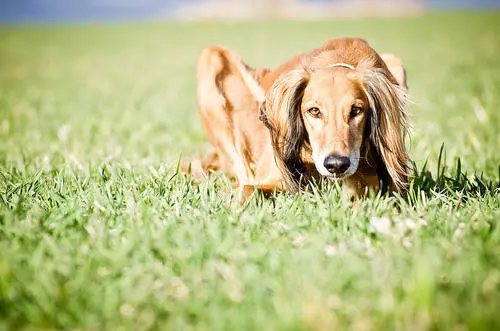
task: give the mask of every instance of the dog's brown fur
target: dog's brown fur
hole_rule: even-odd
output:
[[[248,192],[251,185],[265,192],[280,190],[296,191],[313,179],[320,179],[326,170],[322,168],[322,157],[333,154],[345,156],[358,165],[355,169],[348,169],[342,179],[346,188],[354,195],[364,195],[370,187],[403,193],[408,187],[407,169],[409,161],[405,145],[406,125],[406,74],[400,60],[392,55],[378,55],[364,40],[344,38],[329,40],[319,48],[295,57],[273,70],[249,68],[233,51],[216,46],[211,46],[204,49],[199,58],[197,70],[199,112],[207,135],[214,149],[203,163],[199,172],[205,174],[210,170],[219,170],[236,179],[238,185]]]

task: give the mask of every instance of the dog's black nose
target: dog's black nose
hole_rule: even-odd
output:
[[[350,166],[350,159],[347,157],[334,155],[330,155],[325,158],[324,162],[324,166],[330,173],[335,174],[343,174]]]

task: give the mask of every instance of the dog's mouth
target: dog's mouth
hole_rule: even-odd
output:
[[[344,173],[338,173],[340,174],[334,173],[323,173],[318,170],[323,177],[333,180],[338,180],[346,178],[350,176],[352,174]]]

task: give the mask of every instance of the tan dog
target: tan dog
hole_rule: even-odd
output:
[[[352,195],[365,195],[368,188],[404,192],[408,185],[408,157],[405,145],[407,96],[406,91],[406,75],[400,60],[392,55],[378,55],[363,39],[329,39],[319,48],[295,57],[273,70],[250,68],[232,51],[216,46],[206,47],[200,56],[197,68],[199,110],[208,138],[215,149],[202,164],[198,172],[206,175],[209,170],[219,170],[236,179],[238,185],[246,190],[256,188],[265,192],[280,190],[297,191],[312,180],[320,180],[325,177],[339,179]]]

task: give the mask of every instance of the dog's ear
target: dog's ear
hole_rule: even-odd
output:
[[[380,55],[390,72],[394,77],[398,83],[400,87],[404,88],[406,90],[408,89],[406,75],[406,71],[404,67],[401,59],[392,54],[386,53]]]
[[[408,132],[407,121],[407,113],[408,101],[405,89],[391,81],[390,75],[386,70],[372,67],[363,69],[363,82],[368,98],[371,111],[370,130],[370,139],[373,146],[376,150],[385,167],[390,178],[391,185],[390,189],[395,190],[402,193],[408,189],[408,166],[409,160],[405,140]]]
[[[306,131],[303,122],[300,108],[304,90],[308,83],[309,75],[305,69],[302,68],[289,71],[276,80],[268,92],[266,100],[261,106],[261,119],[269,129],[277,163],[283,175],[286,187],[288,190],[293,192],[298,190],[301,182],[306,175],[304,162],[301,157],[302,148],[307,138]]]

